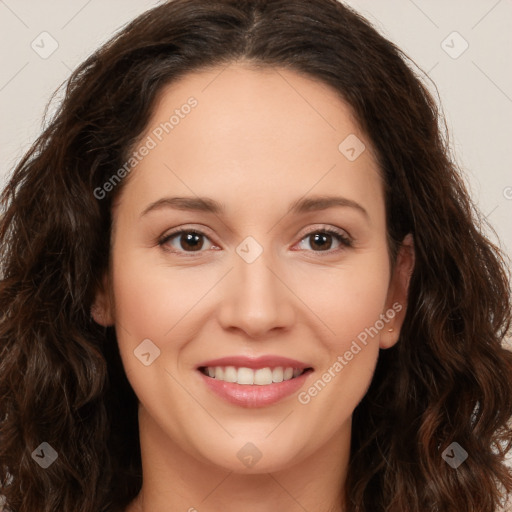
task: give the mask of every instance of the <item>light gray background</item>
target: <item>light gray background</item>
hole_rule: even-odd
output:
[[[447,120],[456,161],[465,169],[468,183],[474,199],[496,230],[504,248],[512,257],[512,169],[512,68],[510,60],[512,45],[512,0],[347,0],[349,4],[373,22],[380,31],[405,51],[436,84]],[[40,133],[44,108],[52,93],[82,60],[127,22],[142,12],[160,3],[153,0],[0,0],[0,115],[0,185],[32,141]],[[48,32],[59,44],[54,53],[44,59],[30,46],[37,44],[41,51],[50,49],[51,40],[41,32]],[[465,45],[469,45],[466,51],[456,58]],[[455,30],[461,37],[451,35]]]

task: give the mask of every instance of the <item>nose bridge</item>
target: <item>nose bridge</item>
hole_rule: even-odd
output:
[[[289,326],[293,320],[293,307],[290,300],[290,293],[279,277],[279,271],[275,264],[275,259],[269,247],[265,248],[252,237],[247,237],[236,249],[234,257],[234,266],[227,284],[226,293],[222,299],[221,314],[221,321],[225,327],[238,327],[253,336],[263,334],[270,329]]]

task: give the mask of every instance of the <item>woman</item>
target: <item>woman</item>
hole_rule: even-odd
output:
[[[3,194],[1,233],[3,272],[1,288],[0,457],[2,491],[12,511],[275,511],[496,511],[512,490],[512,476],[503,461],[512,440],[512,356],[501,344],[510,326],[510,295],[503,256],[481,232],[479,219],[440,133],[435,102],[408,67],[404,55],[352,10],[333,0],[283,1],[173,0],[141,15],[72,73],[60,111],[15,170]]]

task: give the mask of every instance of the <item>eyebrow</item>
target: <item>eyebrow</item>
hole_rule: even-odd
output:
[[[221,215],[225,213],[225,206],[213,199],[206,197],[164,197],[148,205],[140,215],[142,217],[152,211],[168,208],[187,211],[198,211]],[[361,213],[369,220],[369,214],[365,208],[357,202],[350,199],[339,196],[332,196],[323,195],[319,196],[312,196],[299,199],[290,204],[287,214],[299,214],[314,211],[319,211],[334,207],[349,207]]]

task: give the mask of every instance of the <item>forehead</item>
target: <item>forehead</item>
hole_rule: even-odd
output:
[[[339,142],[347,135],[357,133],[362,137],[362,132],[351,109],[336,90],[320,81],[291,70],[273,67],[256,67],[248,63],[235,63],[222,67],[215,67],[190,73],[160,91],[153,109],[153,114],[146,130],[147,135],[162,127],[164,131],[161,136],[171,135],[175,142],[194,136],[201,145],[198,149],[208,150],[213,142],[230,141],[230,155],[246,157],[252,148],[259,150],[263,142],[268,150],[257,154],[262,157],[273,149],[288,150],[294,154],[306,154],[312,149],[325,150],[332,148],[337,155]],[[187,101],[193,97],[198,105],[191,110],[186,107]],[[318,145],[320,137],[324,139],[326,144]],[[186,117],[195,118],[185,123]],[[183,116],[182,109],[190,112]],[[165,126],[170,120],[173,127]]]
[[[150,120],[137,148],[148,147],[143,158],[136,162],[126,188],[129,197],[131,188],[137,187],[137,199],[152,202],[165,193],[207,196],[219,198],[228,205],[232,199],[239,207],[269,196],[269,205],[275,205],[275,199],[281,199],[287,203],[310,192],[316,194],[337,192],[352,196],[354,200],[374,202],[378,208],[382,193],[379,173],[370,142],[360,128],[350,108],[334,89],[323,83],[293,71],[280,68],[257,68],[251,65],[237,63],[189,73],[161,90],[155,102]]]

